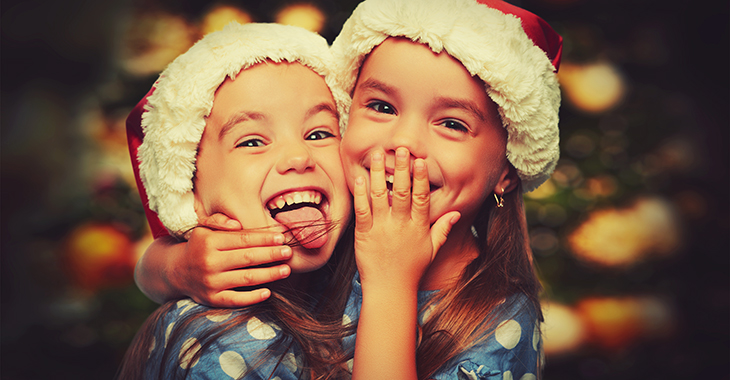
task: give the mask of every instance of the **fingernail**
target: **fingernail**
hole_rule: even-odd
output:
[[[276,244],[283,244],[284,240],[284,236],[280,234],[276,235],[275,235],[273,239],[275,245]]]
[[[423,159],[419,159],[414,162],[414,169],[419,170],[423,170],[425,167],[425,161],[421,160]]]
[[[450,221],[452,225],[455,225],[458,221],[460,218],[461,215],[462,214],[458,213],[452,217]]]
[[[291,256],[292,252],[292,251],[291,247],[287,246],[283,246],[282,248],[281,246],[280,252],[283,258],[287,258]]]
[[[408,150],[405,148],[398,148],[396,151],[396,156],[400,158],[404,158],[408,156]]]
[[[265,300],[269,298],[271,294],[271,291],[268,289],[263,289],[260,294],[261,298],[261,300]]]
[[[355,180],[356,185],[363,185],[364,183],[364,177],[360,176],[361,177],[357,177]]]
[[[290,268],[289,266],[285,266],[281,268],[280,268],[279,272],[282,277],[287,277],[290,273]]]
[[[375,161],[381,161],[383,158],[383,154],[380,152],[374,152],[372,155],[372,160]]]

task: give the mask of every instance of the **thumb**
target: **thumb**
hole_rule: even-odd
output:
[[[430,232],[434,255],[443,245],[446,241],[452,227],[457,223],[461,216],[458,211],[453,211],[441,216],[432,226]]]
[[[228,231],[237,231],[242,229],[242,226],[239,221],[231,218],[227,215],[222,213],[215,213],[211,215],[200,219],[199,223],[204,226],[212,229]]]

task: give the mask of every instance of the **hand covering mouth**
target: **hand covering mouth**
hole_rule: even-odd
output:
[[[304,190],[300,191],[292,191],[280,194],[267,201],[267,206],[273,219],[285,226],[300,245],[308,249],[316,249],[322,247],[327,241],[329,228],[325,217],[327,202],[326,196],[316,190]]]

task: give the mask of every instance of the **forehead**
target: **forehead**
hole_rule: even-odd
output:
[[[315,105],[327,104],[337,118],[335,103],[329,88],[323,78],[307,66],[297,62],[292,63],[286,62],[277,63],[266,61],[240,71],[233,79],[227,78],[216,90],[211,111],[206,120],[206,130],[210,128],[221,128],[230,121],[231,117],[239,113],[246,113],[250,118],[275,117],[286,114],[295,114],[305,112]]]
[[[438,81],[445,82],[455,79],[474,81],[479,83],[483,87],[484,83],[477,76],[472,76],[460,61],[454,58],[445,51],[438,53],[433,52],[428,45],[418,43],[402,37],[389,37],[371,51],[361,65],[361,75],[365,72],[371,75],[385,76],[398,70],[408,73],[412,76],[420,77],[420,81]]]
[[[242,70],[232,79],[228,77],[221,83],[214,95],[213,110],[218,105],[247,100],[251,102],[264,104],[268,98],[260,95],[267,93],[275,93],[285,95],[289,93],[294,94],[300,93],[306,90],[309,96],[317,95],[326,98],[332,99],[332,96],[323,78],[307,66],[297,62],[279,62],[265,61]]]

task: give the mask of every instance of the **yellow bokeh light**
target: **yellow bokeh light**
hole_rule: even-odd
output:
[[[609,110],[621,101],[626,91],[626,85],[623,77],[614,66],[606,62],[583,65],[567,63],[562,64],[559,73],[560,83],[569,102],[579,109],[591,113],[599,113]]]
[[[608,197],[615,194],[618,189],[618,185],[617,181],[613,176],[609,175],[602,175],[587,179],[585,184],[587,192],[593,197]]]
[[[223,27],[233,21],[243,24],[254,22],[250,14],[236,7],[225,5],[219,5],[212,8],[203,18],[201,26],[201,31],[203,35],[223,29]]]
[[[673,209],[668,202],[657,198],[645,198],[637,201],[631,208],[623,209],[607,209],[593,212],[585,222],[572,232],[568,239],[572,252],[579,258],[587,262],[609,267],[619,267],[628,266],[642,260],[651,254],[667,254],[676,250],[680,243],[680,231],[677,219]]]
[[[284,7],[276,16],[275,22],[282,24],[298,26],[311,31],[319,33],[322,29],[324,25],[326,17],[320,9],[313,5],[304,3],[294,4]]]
[[[193,44],[197,31],[189,25],[183,18],[165,13],[150,13],[141,15],[131,21],[125,34],[120,54],[122,69],[131,74],[141,76],[156,74],[163,70],[171,61],[184,52]]]
[[[544,320],[541,330],[543,337],[543,347],[546,355],[559,355],[575,351],[578,348],[583,344],[587,336],[586,328],[580,315],[571,307],[554,302],[543,301],[542,309]]]
[[[548,198],[552,196],[556,193],[557,189],[552,179],[548,179],[547,181],[542,184],[536,189],[529,193],[525,193],[525,196],[531,199],[543,199]]]
[[[674,325],[674,313],[667,303],[658,298],[650,296],[634,296],[604,297],[589,297],[583,299],[575,306],[589,333],[589,341],[598,346],[612,350],[622,350],[634,344],[637,340],[665,336],[673,331]]]

